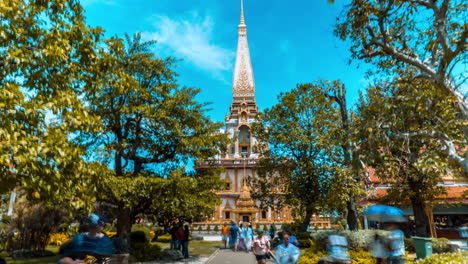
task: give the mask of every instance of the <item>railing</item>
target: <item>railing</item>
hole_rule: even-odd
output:
[[[197,166],[219,166],[226,167],[224,166],[233,167],[242,167],[247,166],[245,167],[253,166],[257,165],[258,161],[258,159],[253,159],[249,158],[251,159],[229,159],[209,160],[201,161],[197,163]]]

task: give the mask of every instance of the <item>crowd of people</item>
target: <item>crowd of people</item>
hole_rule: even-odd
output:
[[[296,264],[300,256],[299,243],[296,237],[286,230],[280,234],[280,243],[276,245],[276,252],[272,254],[272,240],[276,238],[276,228],[272,225],[269,230],[259,230],[255,232],[250,223],[237,223],[233,221],[229,225],[225,222],[222,226],[221,233],[224,248],[229,248],[235,251],[252,252],[258,264],[265,264],[269,258],[280,264]],[[102,231],[104,224],[100,217],[92,213],[88,218],[86,224],[88,228],[87,232],[75,236],[64,250],[58,264],[73,264],[80,263],[90,255],[94,258],[104,258],[110,256],[113,252],[113,242]],[[395,223],[385,223],[385,229],[389,231],[388,236],[375,235],[373,239],[371,254],[376,259],[376,263],[399,264],[404,264],[404,234]],[[319,260],[319,264],[351,263],[348,251],[348,243],[347,238],[336,233],[327,238],[327,250],[329,254]],[[171,235],[170,250],[181,250],[184,259],[189,257],[189,243],[190,233],[188,223],[178,222],[165,230]]]
[[[276,237],[276,228],[272,225],[271,225],[267,236],[265,230],[257,230],[256,236],[253,229],[251,223],[244,223],[240,222],[238,226],[234,221],[229,225],[225,222],[222,227],[221,232],[224,249],[228,247],[234,251],[238,251],[253,252],[258,264],[265,264],[267,260],[272,258],[276,260],[277,263],[282,264],[295,264],[298,260],[300,256],[299,243],[296,238],[296,237],[287,232],[284,232],[282,238],[282,242],[276,249],[276,254],[272,254],[272,249],[270,241]]]
[[[181,250],[184,257],[184,258],[188,258],[189,256],[189,248],[190,232],[188,223],[173,223],[172,227],[168,230],[167,229],[168,232],[171,236],[170,245],[170,249],[175,250]]]
[[[375,259],[377,264],[387,263],[388,264],[405,264],[404,253],[405,255],[404,233],[399,228],[398,224],[394,223],[385,223],[384,228],[390,232],[388,236],[375,235],[372,242],[371,254]],[[327,240],[327,251],[329,252],[328,256],[324,257],[319,260],[319,264],[352,264],[348,251],[348,242],[346,237],[335,234],[336,235],[330,235]]]

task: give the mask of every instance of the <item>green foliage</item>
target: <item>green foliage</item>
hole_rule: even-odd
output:
[[[220,230],[218,225],[215,225],[214,230],[215,232],[219,232]]]
[[[309,239],[299,239],[298,237],[298,240],[300,244],[300,246],[298,247],[303,248],[309,248],[311,245],[311,240]]]
[[[130,255],[136,259],[138,261],[150,261],[159,259],[159,258],[161,254],[161,248],[158,244],[142,243],[136,243],[131,246],[130,251]]]
[[[97,66],[103,81],[97,89],[90,89],[86,98],[90,113],[100,117],[103,123],[103,130],[81,133],[80,141],[95,158],[107,163],[113,171],[109,171],[99,185],[98,199],[111,204],[118,204],[118,231],[124,236],[136,217],[147,217],[154,221],[167,224],[177,219],[198,220],[211,213],[214,207],[219,201],[213,191],[222,187],[216,170],[204,169],[189,172],[185,167],[188,163],[209,158],[220,152],[226,144],[226,136],[217,132],[222,124],[211,122],[206,114],[206,104],[194,101],[201,89],[180,86],[176,79],[177,74],[172,70],[176,62],[175,58],[159,58],[152,51],[155,41],[142,42],[140,33],[131,37],[127,35],[125,40],[115,37],[106,41],[107,47],[99,52],[102,58]]]
[[[452,251],[452,249],[450,246],[450,240],[446,238],[433,238],[432,241],[432,247],[433,253],[437,253],[435,254],[442,253],[447,253]]]
[[[7,227],[5,234],[6,244],[6,251],[16,251],[21,250],[29,252],[37,252],[44,251],[49,241],[50,235],[55,228],[57,228],[63,219],[66,212],[61,208],[51,208],[42,203],[36,204],[32,204],[28,202],[18,202],[15,207],[15,215],[11,220]],[[21,233],[17,231],[21,229]]]
[[[199,232],[203,231],[203,228],[200,224],[197,229]]]
[[[84,94],[83,86],[96,86],[91,77],[96,75],[97,50],[103,30],[87,26],[84,21],[83,9],[77,1],[70,0],[34,1],[17,0],[0,2],[0,90],[0,176],[0,194],[19,186],[24,190],[30,200],[39,200],[74,208],[91,207],[94,203],[94,185],[99,177],[99,164],[86,162],[81,158],[87,153],[73,141],[79,131],[91,131],[99,129],[100,122],[98,117],[89,113],[81,99]]]
[[[463,135],[456,132],[461,130],[461,124],[456,121],[457,110],[453,105],[456,101],[452,96],[448,96],[436,89],[432,83],[426,81],[401,78],[392,83],[382,82],[368,88],[366,97],[361,97],[357,118],[359,152],[365,156],[364,162],[376,170],[375,174],[384,182],[393,182],[392,187],[386,197],[381,197],[383,202],[411,203],[414,209],[417,226],[416,233],[420,236],[427,236],[427,229],[428,221],[424,209],[425,203],[432,201],[438,196],[446,192],[440,185],[446,175],[455,175],[459,173],[453,170],[448,162],[446,153],[440,149],[440,145],[438,140],[423,135],[412,137],[406,135],[417,134],[421,131],[438,131],[447,135],[452,138],[463,139]],[[444,101],[444,104],[434,103],[434,101],[440,102]]]
[[[468,117],[468,104],[463,91],[459,88],[467,84],[466,71],[453,70],[466,64],[466,57],[468,29],[465,22],[460,23],[468,14],[468,3],[462,0],[448,1],[413,1],[409,0],[395,1],[375,1],[353,0],[337,25],[336,34],[342,39],[352,42],[350,47],[353,59],[361,59],[376,66],[370,75],[375,76],[380,73],[382,78],[391,79],[396,76],[406,78],[410,81],[432,83],[438,93],[431,92],[429,88],[422,98],[437,103],[440,94],[449,95],[455,102],[454,106],[459,114],[456,119],[465,123],[462,128],[466,130],[466,121]],[[464,169],[468,171],[468,163],[462,150],[455,150],[457,137],[434,130],[440,133],[426,133],[425,138],[439,141],[439,151],[443,152]],[[439,105],[453,104],[450,100],[444,99]],[[411,116],[418,113],[406,111],[404,116]],[[419,132],[425,132],[424,128],[413,128]],[[434,119],[434,124],[444,120]],[[465,146],[468,136],[464,137]],[[459,126],[456,131],[462,133]],[[419,107],[415,102],[414,106]],[[445,120],[448,125],[449,121]]]
[[[405,247],[405,251],[414,253],[415,251],[415,247],[414,240],[411,238],[406,238],[404,239]]]
[[[467,258],[468,258],[468,252],[466,251],[460,251],[462,252],[451,253],[439,254],[435,254],[431,256],[415,262],[418,264],[452,264],[465,263]]]
[[[251,180],[252,184],[257,191],[252,196],[259,199],[267,206],[277,208],[287,205],[305,214],[302,219],[307,222],[309,217],[314,213],[329,210],[345,211],[346,203],[352,196],[360,192],[360,188],[353,179],[349,162],[349,148],[344,149],[343,146],[349,146],[349,134],[342,120],[340,105],[332,96],[344,96],[345,92],[342,84],[338,81],[330,82],[324,81],[311,84],[301,84],[289,92],[280,94],[278,98],[279,102],[274,106],[265,110],[260,116],[262,123],[258,123],[253,126],[253,132],[260,143],[259,149],[262,157],[258,171],[259,177]],[[270,195],[272,190],[283,193],[280,197]],[[347,113],[346,108],[342,109]]]
[[[207,225],[206,231],[209,232],[211,231],[211,225]]]

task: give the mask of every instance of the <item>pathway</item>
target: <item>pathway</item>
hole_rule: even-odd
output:
[[[233,252],[232,250],[228,249],[227,250],[223,249],[224,250],[218,250],[214,257],[206,264],[256,264],[256,261],[254,256],[253,253],[239,252]],[[268,264],[273,263],[275,263],[271,260],[267,262]]]

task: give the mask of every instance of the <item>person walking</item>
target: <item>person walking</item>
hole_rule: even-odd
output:
[[[177,226],[175,234],[177,242],[176,244],[176,248],[177,250],[181,250],[182,248],[182,243],[184,239],[184,231],[183,227],[181,223],[180,222]]]
[[[246,249],[245,242],[245,227],[243,223],[241,222],[239,226],[239,236],[238,249],[240,250],[244,250]]]
[[[222,239],[224,246],[225,250],[227,247],[228,240],[230,233],[230,228],[229,226],[225,221],[223,225],[221,228],[221,233]]]
[[[376,264],[383,264],[384,262],[384,258],[386,257],[387,253],[385,249],[385,242],[383,237],[378,234],[376,234],[374,235],[374,239],[372,242],[371,249],[371,254],[376,260]]]
[[[246,252],[250,251],[252,247],[252,243],[254,235],[252,227],[252,226],[249,222],[249,225],[245,227],[244,234],[245,240]]]
[[[253,240],[253,245],[252,250],[256,258],[257,262],[257,264],[266,264],[266,260],[270,258],[269,256],[270,250],[270,243],[268,237],[264,236],[265,231],[263,230],[258,230],[257,232],[258,236]]]
[[[298,248],[292,244],[290,242],[290,235],[286,233],[286,234],[283,235],[283,243],[279,245],[276,252],[277,260],[280,264],[296,264],[300,256],[300,252]]]
[[[189,227],[188,223],[186,223],[183,228],[183,232],[182,249],[182,253],[185,259],[189,258],[189,247],[188,249],[189,244],[189,240],[190,234]]]
[[[173,250],[177,249],[177,236],[176,238],[177,225],[174,223],[172,223],[172,225],[168,232],[171,236],[170,243],[170,249]]]
[[[404,264],[405,262],[404,256],[405,252],[404,253],[405,248],[404,241],[404,232],[399,229],[397,224],[395,223],[390,223],[386,224],[386,229],[391,232],[388,238],[388,249],[389,249],[387,253],[387,264]]]
[[[271,239],[273,239],[275,237],[276,229],[272,223],[270,226],[269,232],[268,232]]]
[[[232,251],[237,251],[238,241],[239,234],[240,230],[239,227],[237,227],[235,222],[233,220],[232,223],[230,227],[230,235],[229,239],[230,247],[234,250]]]

